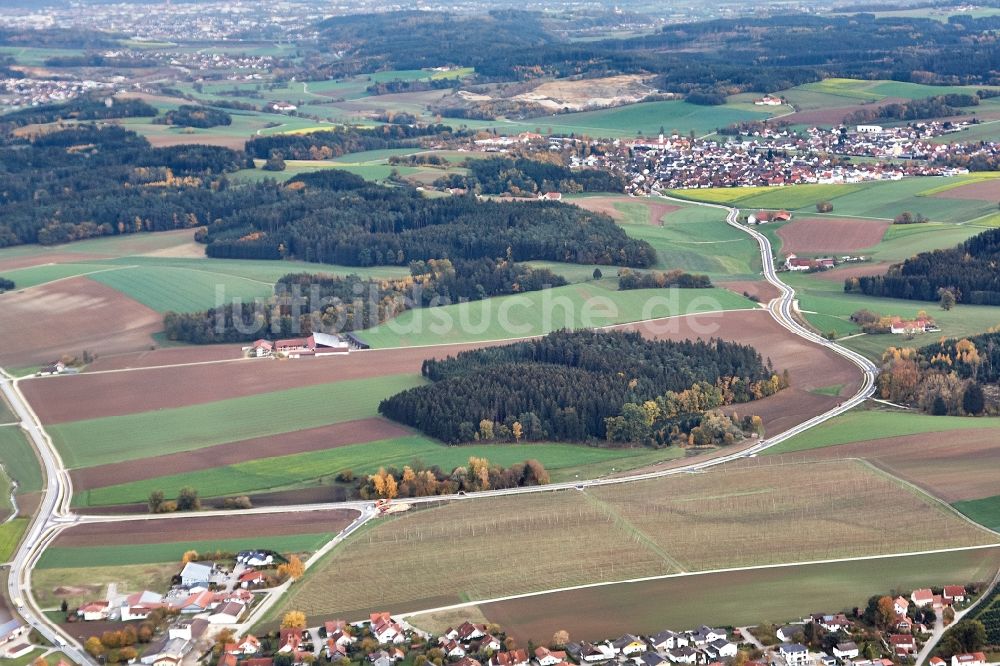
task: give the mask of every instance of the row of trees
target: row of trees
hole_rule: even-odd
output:
[[[377,473],[368,476],[359,484],[359,496],[364,499],[380,498],[385,499],[447,495],[458,493],[542,485],[548,484],[550,479],[548,472],[539,461],[531,459],[516,463],[507,468],[491,463],[487,458],[471,456],[467,465],[457,467],[447,474],[442,472],[437,466],[427,467],[416,461],[411,465],[406,465],[401,470],[380,468]],[[497,425],[484,423],[480,427],[484,431]],[[520,429],[520,424],[514,422],[513,429]]]
[[[693,400],[686,391],[712,392],[722,405],[750,401],[780,389],[781,381],[753,348],[723,341],[649,341],[634,332],[559,331],[539,339],[462,353],[446,359],[425,361],[421,372],[435,383],[405,391],[381,402],[380,413],[450,443],[474,441],[608,440],[609,418],[621,416],[626,403],[644,404],[673,391],[669,406],[664,405],[662,429],[675,426],[686,435],[701,424],[701,415],[715,404]],[[616,436],[611,439],[620,443],[657,443],[651,438]],[[693,412],[681,411],[680,405],[695,407]],[[612,432],[622,432],[613,420]]]
[[[308,335],[315,331],[336,332],[362,330],[383,323],[409,309],[440,306],[458,302],[480,300],[494,296],[534,291],[566,284],[566,280],[547,269],[537,269],[503,259],[497,260],[484,258],[473,260],[433,260],[412,262],[410,276],[397,279],[370,279],[353,274],[346,276],[301,273],[284,275],[275,285],[274,296],[263,303],[232,303],[205,311],[189,313],[168,312],[164,318],[165,333],[169,339],[200,344],[224,342],[251,341],[263,336],[288,337],[294,335]]]
[[[328,159],[349,153],[392,148],[405,148],[418,146],[421,138],[441,135],[446,137],[452,135],[452,128],[444,125],[418,125],[386,124],[371,129],[347,127],[332,130],[299,134],[277,134],[255,137],[246,143],[246,152],[259,159],[267,159],[274,152],[278,152],[286,159]]]
[[[164,124],[196,128],[209,128],[219,126],[229,126],[232,122],[232,116],[221,109],[198,105],[181,105],[177,109],[166,112],[162,119]]]
[[[950,292],[956,303],[986,304],[993,305],[1000,304],[1000,273],[995,268],[1000,259],[1000,229],[992,229],[971,238],[954,248],[921,253],[891,267],[885,275],[848,278],[844,286],[845,292],[859,292],[867,295],[918,300],[934,301],[941,298],[943,290]]]
[[[846,125],[863,124],[879,120],[906,121],[935,118],[944,118],[961,114],[961,107],[977,106],[980,101],[979,96],[966,94],[948,94],[919,99],[862,108],[846,116],[842,122]]]
[[[665,272],[656,271],[644,272],[634,271],[627,269],[622,269],[618,274],[618,289],[623,291],[638,289],[675,287],[684,288],[711,288],[712,284],[708,275],[694,275],[678,269]]]

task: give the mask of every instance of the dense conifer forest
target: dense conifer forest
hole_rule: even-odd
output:
[[[958,303],[999,305],[1000,301],[1000,275],[996,268],[1000,255],[1000,229],[993,229],[982,233],[951,249],[924,252],[891,267],[886,275],[851,278],[845,281],[845,291],[863,293],[867,295],[930,301],[938,300],[942,295],[942,289],[950,292]]]
[[[470,172],[468,176],[454,175],[440,179],[436,185],[469,189],[488,194],[529,194],[551,192],[571,193],[582,192],[624,192],[625,180],[623,175],[596,169],[574,169],[556,163],[520,158],[496,157],[492,158],[469,160],[467,165]]]
[[[609,440],[618,444],[655,444],[684,443],[711,411],[730,404],[749,401],[778,391],[787,383],[749,346],[721,341],[650,341],[633,332],[558,331],[545,337],[502,346],[464,352],[452,358],[424,361],[422,374],[435,383],[405,391],[381,402],[380,413],[452,444],[471,441],[550,440],[566,441]],[[644,427],[635,428],[623,411],[627,405],[640,405]],[[733,423],[727,418],[723,431],[750,429],[752,421]]]

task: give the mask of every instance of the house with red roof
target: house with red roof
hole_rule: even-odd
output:
[[[964,601],[966,597],[966,591],[964,586],[958,585],[948,585],[943,588],[943,600],[947,603],[951,604]]]
[[[965,653],[953,655],[951,659],[951,666],[986,666],[987,663],[984,652],[977,652],[973,653]]]
[[[110,612],[110,602],[106,600],[100,600],[87,603],[81,606],[77,609],[77,616],[85,621],[98,621],[107,619]]]
[[[931,589],[927,588],[915,589],[911,594],[911,600],[916,606],[921,607],[931,604],[933,600],[933,593]]]
[[[906,634],[894,634],[889,637],[889,646],[895,656],[906,656],[916,651],[916,641],[912,635]]]

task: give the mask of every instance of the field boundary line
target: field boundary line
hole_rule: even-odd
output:
[[[101,273],[122,270],[129,268],[135,268],[139,266],[109,266],[109,267],[83,273],[67,276],[21,288],[17,288],[9,293],[13,293],[35,289],[39,287],[55,284],[59,282],[76,278],[85,277]],[[46,266],[49,264],[40,264],[27,268],[36,268],[42,266]],[[51,264],[54,265],[73,265],[71,264]]]
[[[665,574],[614,581],[605,581],[565,587],[468,602],[404,613],[394,614],[394,617],[407,618],[425,614],[458,610],[469,607],[515,600],[563,592],[624,584],[648,582],[675,578],[771,569],[787,567],[795,567],[897,558],[971,551],[1000,549],[1000,541],[993,544],[957,547],[939,549],[853,557],[748,566]]]
[[[587,492],[583,492],[585,499],[612,520],[613,525],[627,535],[633,536],[637,541],[656,554],[667,564],[681,573],[688,571],[687,567],[673,557],[665,550],[653,541],[642,529],[635,525],[607,502]]]
[[[1000,537],[1000,532],[992,529],[975,521],[961,512],[952,505],[933,495],[916,484],[893,474],[890,470],[883,468],[864,458],[852,458],[879,475],[884,477],[896,483],[927,502],[933,507],[944,513],[961,519],[965,522],[995,537]]]

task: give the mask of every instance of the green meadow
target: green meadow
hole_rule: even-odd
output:
[[[228,496],[322,485],[341,471],[349,469],[360,475],[372,474],[382,467],[399,469],[415,460],[447,470],[466,464],[470,456],[485,457],[492,463],[507,466],[529,459],[537,459],[547,468],[555,481],[589,478],[682,456],[685,450],[675,447],[657,451],[643,448],[631,449],[609,449],[570,444],[538,443],[513,445],[499,444],[448,446],[424,436],[415,435],[339,447],[326,450],[267,458],[216,468],[93,489],[79,494],[74,500],[84,506],[94,506],[144,502],[153,490],[164,490],[168,495],[185,486],[197,487],[205,497]]]
[[[1000,495],[996,495],[991,497],[974,500],[957,502],[953,504],[954,507],[973,520],[995,531],[1000,531]]]
[[[750,300],[722,289],[649,289],[618,292],[616,278],[607,278],[544,290],[426,309],[410,310],[379,326],[357,332],[358,336],[373,347],[381,348],[483,341],[540,335],[563,328],[599,327],[648,319],[756,307]]]
[[[49,426],[48,431],[68,468],[87,467],[203,448],[213,445],[375,416],[380,400],[399,391],[423,384],[424,380],[416,375],[392,375],[376,378],[353,380],[298,388],[183,407],[79,421]]]
[[[808,430],[766,450],[765,455],[773,455],[808,450],[873,439],[881,436],[892,437],[926,433],[993,428],[1000,430],[1000,418],[974,418],[951,416],[933,416],[903,411],[862,411],[854,410]]]
[[[162,543],[95,546],[53,547],[46,549],[35,567],[39,569],[96,567],[116,565],[127,566],[132,565],[177,562],[179,567],[183,554],[190,549],[204,554],[219,551],[232,553],[247,548],[267,549],[283,553],[301,553],[315,551],[332,538],[333,534],[321,533],[283,536],[267,536],[194,541],[182,541]]]

